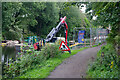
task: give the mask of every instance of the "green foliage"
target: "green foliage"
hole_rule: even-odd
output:
[[[35,51],[32,46],[28,49],[30,50],[25,50],[25,47],[27,47],[27,45],[23,47],[21,47],[21,51],[23,52],[19,53],[18,54],[19,57],[14,61],[11,59],[9,59],[9,62],[7,66],[7,64],[3,66],[3,78],[14,78],[18,76],[26,78],[26,73],[27,74],[28,74],[27,76],[27,78],[30,77],[38,78],[36,77],[44,78],[48,75],[50,71],[51,71],[65,59],[71,56],[72,55],[76,54],[78,52],[87,48],[87,47],[79,49],[80,50],[74,50],[70,51],[73,53],[71,54],[70,55],[67,51],[65,54],[60,54],[63,52],[59,51],[58,47],[59,49],[58,43],[54,43],[56,44],[49,44],[49,45],[44,47],[41,51]],[[31,73],[32,72],[30,71],[36,71],[34,72],[33,72]],[[27,53],[24,53],[25,52]]]
[[[28,71],[24,74],[20,76],[16,77],[19,78],[45,78],[49,75],[51,71],[55,69],[55,67],[59,65],[62,61],[58,58],[51,58],[49,59],[45,61],[43,61],[45,62],[41,64],[37,66],[40,66],[38,67]]]
[[[118,40],[120,35],[120,26],[119,28],[120,24],[120,18],[119,17],[120,13],[119,15],[120,9],[119,4],[120,6],[120,1],[118,2],[101,2],[97,3],[99,2],[95,3],[97,2],[91,3],[90,2],[87,6],[87,11],[86,9],[87,12],[91,10],[93,11],[88,13],[92,16],[90,17],[97,16],[97,20],[94,21],[98,23],[95,24],[105,27],[103,28],[106,28],[110,25],[112,28],[110,32],[109,36],[107,40],[108,42],[113,43],[114,47],[116,47],[117,46],[118,49],[118,46],[117,45],[119,45],[120,44]]]
[[[91,25],[87,18],[84,19],[86,23],[86,28],[92,27],[89,25]]]
[[[35,68],[26,72],[26,73],[22,75],[17,77],[18,78],[46,78],[50,73],[50,72],[54,70],[55,68],[56,67],[60,64],[67,58],[68,58],[73,55],[74,55],[80,51],[81,51],[88,48],[89,47],[85,47],[81,48],[77,50],[72,50],[70,55],[68,52],[66,52],[63,54],[61,54],[61,55],[54,58],[51,58],[45,61],[43,61],[45,62],[39,65],[40,66],[42,67]]]
[[[72,35],[71,32],[72,32],[74,27],[89,27],[89,20],[87,20],[86,16],[80,11],[79,7],[81,4],[82,3],[68,2],[54,3],[52,2],[31,2],[33,3],[27,2],[18,2],[16,3],[10,2],[8,3],[2,3],[2,18],[3,16],[2,24],[3,22],[2,28],[3,26],[2,30],[3,38],[5,39],[20,40],[29,36],[36,35],[40,37],[41,38],[46,38],[47,34],[50,32],[53,27],[57,27],[56,26],[59,22],[59,18],[62,17],[66,16],[67,17],[66,21],[68,24],[70,37]],[[62,32],[62,36],[64,36],[64,29],[63,27],[57,35],[58,37]]]
[[[55,27],[57,22],[58,22],[59,18],[59,7],[55,4],[57,3],[52,3],[46,2],[48,3],[43,2],[45,3],[40,2],[36,3],[32,2],[33,3],[28,2],[22,3],[23,2],[15,3],[12,2],[8,3],[2,3],[2,12],[3,16],[2,14],[3,20],[2,19],[3,26],[2,31],[4,39],[10,39],[14,40],[15,39],[20,40],[20,39],[22,36],[23,33],[23,37],[27,37],[33,33],[35,34],[33,35],[37,35],[43,38],[47,37],[46,36],[53,27]]]
[[[64,14],[63,12],[63,16],[67,16],[67,20],[66,21],[72,30],[74,27],[85,27],[86,25],[84,20],[85,16],[76,6],[70,6],[67,10],[63,10]]]
[[[62,53],[63,52],[59,51],[59,45],[57,44],[50,44],[46,46],[41,49],[41,52],[45,59],[47,59],[51,58],[56,57]]]
[[[24,73],[28,70],[33,68],[36,64],[40,64],[42,60],[42,56],[38,56],[40,55],[40,52],[36,51],[28,51],[24,54],[22,53],[18,53],[19,56],[16,61],[13,61],[11,58],[9,61],[8,65],[6,65],[8,64],[4,65],[4,69],[3,72],[4,76],[2,77],[7,78],[9,77],[10,78],[15,77]],[[21,51],[24,52],[24,50]]]
[[[86,77],[95,78],[118,78],[118,63],[117,65],[118,61],[118,56],[116,54],[115,50],[111,44],[107,44],[107,45],[101,47],[101,50],[97,53],[97,57],[96,61],[92,63],[89,65],[87,73],[89,75]]]
[[[67,23],[69,28],[68,27],[69,31],[68,29],[69,35],[70,36],[74,35],[72,34],[74,26],[75,27],[89,27],[89,23],[90,23],[87,18],[85,14],[81,13],[83,12],[81,11],[80,10],[77,6],[76,7],[77,3],[66,2],[64,3],[58,3],[58,5],[60,8],[60,17],[62,17],[66,16],[67,17],[66,20]],[[64,31],[62,28],[59,33],[58,31],[57,37],[58,36],[60,35],[58,34],[62,34],[63,37],[64,35]]]
[[[31,3],[27,2],[28,3],[17,2],[19,3],[9,2],[7,3],[2,3],[2,20],[3,18],[2,23],[3,23],[2,26],[2,33],[4,38],[7,39],[13,39],[13,40],[15,39],[20,40],[22,32],[24,33],[24,29],[28,31],[29,26],[35,26],[37,23],[36,19],[35,19],[38,15],[40,10],[43,10],[45,7],[43,2],[43,4],[41,3],[33,3],[35,2]]]
[[[37,25],[29,27],[29,28],[32,32],[36,34],[42,38],[46,38],[47,34],[51,31],[52,28],[56,26],[58,21],[59,21],[59,8],[56,3],[52,3],[48,2],[43,5],[47,6],[42,10],[39,12],[39,16],[37,17],[36,18],[36,19],[38,23]]]
[[[53,44],[53,45],[46,46],[40,51],[35,51],[32,46],[28,49],[30,50],[25,50],[25,48],[27,45],[21,48],[21,50],[22,52],[17,54],[19,55],[19,56],[16,61],[14,61],[11,59],[9,60],[9,64],[4,65],[3,76],[5,78],[12,78],[20,75],[26,73],[26,71],[33,69],[34,68],[41,67],[43,66],[39,66],[43,63],[44,63],[44,61],[50,58],[54,58],[60,55],[61,53],[58,48],[59,48],[57,44]]]

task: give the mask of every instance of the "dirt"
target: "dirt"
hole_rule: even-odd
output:
[[[79,52],[76,54],[65,60],[62,64],[55,68],[56,69],[52,72],[51,73],[48,77],[49,78],[84,78],[86,76],[86,72],[88,65],[90,61],[94,61],[96,57],[97,53],[100,49],[101,46],[96,46],[98,47],[89,48]]]

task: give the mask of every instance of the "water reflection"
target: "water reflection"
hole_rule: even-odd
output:
[[[20,47],[16,46],[18,47],[11,47],[5,46],[3,47],[2,48],[2,63],[3,63],[7,62],[8,64],[8,59],[13,58],[11,59],[16,59],[16,56],[19,51],[20,53]]]

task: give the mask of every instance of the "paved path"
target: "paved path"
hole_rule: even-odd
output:
[[[97,52],[98,51],[99,51],[101,46],[96,47],[90,48],[89,48],[79,52],[76,54],[65,60],[62,64],[57,67],[56,68],[52,73],[51,71],[51,74],[47,77],[50,78],[84,78],[86,76],[86,72],[89,61],[92,60],[92,61],[96,58]]]

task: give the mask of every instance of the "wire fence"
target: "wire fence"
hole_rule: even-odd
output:
[[[73,30],[73,36],[70,41],[71,41],[70,44],[70,48],[78,47],[76,48],[85,47],[86,47],[100,44],[101,43],[106,42],[107,34],[108,34],[108,30],[107,29],[99,28],[85,28],[79,27],[81,28],[75,27]]]

